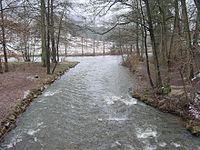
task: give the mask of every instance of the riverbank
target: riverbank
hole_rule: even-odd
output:
[[[185,122],[185,126],[193,135],[200,136],[200,76],[197,74],[195,78],[192,80],[191,84],[186,86],[187,94],[190,101],[186,103],[186,98],[184,90],[184,88],[180,75],[177,70],[176,65],[173,66],[171,74],[171,92],[167,94],[163,95],[157,94],[157,90],[151,88],[148,77],[146,69],[146,63],[140,61],[135,58],[134,59],[130,59],[125,62],[124,65],[130,68],[130,69],[137,77],[140,83],[141,87],[140,89],[133,91],[133,97],[138,99],[147,104],[160,110],[160,111],[170,113],[182,117]],[[154,66],[150,63],[150,68],[152,77],[155,82],[154,70]],[[161,65],[161,70],[162,78],[165,79],[165,67],[164,69]]]
[[[79,62],[64,62],[60,64],[58,64],[54,73],[55,74],[47,75],[46,72],[46,68],[42,67],[41,63],[34,63],[30,62],[22,63],[18,63],[12,62],[14,63],[9,63],[9,72],[1,74],[0,75],[0,92],[1,90],[0,99],[0,141],[3,136],[4,135],[13,128],[15,127],[15,122],[18,116],[26,110],[26,109],[33,100],[44,91],[45,87],[46,88],[56,80],[68,70],[71,68],[75,67],[78,63]]]

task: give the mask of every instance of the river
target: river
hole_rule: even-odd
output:
[[[200,150],[200,139],[190,134],[184,127],[183,123],[180,118],[171,115],[166,113],[162,113],[153,108],[146,105],[130,96],[130,89],[138,89],[137,81],[129,70],[121,65],[121,57],[117,56],[100,56],[96,57],[87,57],[67,58],[71,60],[81,61],[77,66],[66,73],[43,92],[28,108],[17,120],[17,127],[7,134],[0,146],[0,149],[5,150],[75,150],[160,150]]]

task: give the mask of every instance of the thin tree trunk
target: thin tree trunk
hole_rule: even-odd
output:
[[[3,73],[2,63],[1,60],[1,55],[0,57],[0,73]]]
[[[47,43],[46,56],[46,60],[47,70],[47,74],[50,74],[50,59],[49,55],[50,47],[50,0],[48,0],[48,4],[46,5],[48,5],[47,20]]]
[[[162,46],[161,45],[162,49],[163,57],[163,62],[166,62],[168,56],[167,41],[168,40],[167,37],[167,28],[166,23],[165,19],[166,21],[165,10],[163,3],[163,0],[157,0],[158,6],[159,4],[159,9],[161,16],[161,32],[162,30],[161,34]]]
[[[93,35],[93,54],[95,57],[95,35]]]
[[[139,44],[139,36],[138,33],[139,35],[138,29],[139,31],[139,24],[137,20],[136,25],[136,50],[138,58],[140,57],[140,53]]]
[[[24,16],[23,16],[25,28],[23,40],[24,40],[24,54],[25,62],[31,61],[30,60],[28,49],[28,37],[27,33],[28,35],[27,28],[27,20],[26,22],[27,14],[26,16],[27,12],[25,5],[26,4],[22,4],[25,6],[23,6],[24,10]]]
[[[119,54],[121,54],[122,56],[123,59],[123,54],[122,46],[121,35],[121,31],[119,27],[119,46],[120,50],[119,48]]]
[[[142,39],[141,43],[142,41],[141,46],[141,58],[142,62],[144,59],[144,53],[145,49],[144,51],[145,47],[145,42],[144,44],[145,40],[144,30],[143,26],[141,30],[142,34]],[[142,21],[141,20],[141,22],[142,22]]]
[[[143,26],[144,35],[143,33],[144,37],[144,45],[145,49],[146,61],[147,71],[150,83],[151,87],[154,88],[154,84],[152,80],[150,71],[149,62],[148,54],[147,45],[147,32],[145,28],[145,19],[142,7],[142,1],[140,0],[140,6],[142,17],[141,22],[142,20]]]
[[[65,57],[67,57],[67,44],[65,44]]]
[[[174,1],[175,11],[175,15],[174,24],[173,31],[170,42],[170,47],[168,55],[167,68],[167,86],[171,92],[171,83],[170,85],[171,80],[170,76],[171,68],[171,55],[174,43],[175,32],[177,31],[178,23],[178,15],[179,11],[178,6],[178,0],[176,0]]]
[[[105,55],[105,42],[104,35],[102,35],[103,43],[103,55]]]
[[[42,31],[41,35],[42,47],[42,66],[45,67],[46,67],[46,34],[45,19],[45,0],[41,0],[41,33]]]
[[[154,31],[153,26],[151,13],[150,9],[149,2],[148,0],[144,0],[144,1],[146,5],[147,13],[148,21],[150,36],[151,39],[153,52],[154,62],[156,73],[157,87],[160,88],[164,85],[162,85],[162,80],[160,70],[160,66],[158,58],[157,49],[157,44],[156,46]]]
[[[82,51],[82,57],[84,54],[84,50],[83,47],[84,49],[83,45],[84,47],[83,43],[84,45],[83,41],[83,37],[81,37],[81,41],[82,45],[81,43]]]
[[[198,0],[194,0],[197,10],[197,15],[196,24],[194,36],[193,45],[196,49],[198,45],[198,41],[200,32],[200,1]]]
[[[57,60],[59,63],[59,48],[60,36],[62,25],[62,20],[64,16],[66,6],[66,4],[64,9],[63,9],[59,23],[59,28],[57,40],[57,50],[56,48],[57,56]]]
[[[170,65],[171,53],[171,46],[170,49],[168,53],[167,40],[168,42],[167,33],[166,16],[166,11],[164,7],[165,7],[162,0],[157,0],[158,6],[159,6],[159,10],[161,15],[161,30],[162,30],[161,34],[162,40],[161,38],[162,42],[162,53],[164,54],[163,57],[163,62],[166,63],[167,63],[167,70],[166,74],[167,82],[166,88],[164,90],[164,94],[168,94],[171,90],[170,77]],[[173,41],[173,34],[172,36],[171,43],[170,47],[171,45],[172,47]]]
[[[4,60],[5,62],[4,61],[5,68],[5,72],[8,72],[8,61],[6,47],[5,32],[5,31],[4,16],[2,2],[2,0],[0,0],[1,15],[1,19],[2,21],[1,25],[2,31],[2,43],[4,56]]]
[[[193,50],[191,42],[191,38],[189,26],[187,11],[186,3],[185,0],[181,0],[181,4],[183,16],[184,22],[184,27],[186,34],[187,39],[188,51],[187,50],[188,55],[188,59],[189,67],[188,66],[189,70],[189,79],[190,79],[194,78],[194,74],[193,63]]]
[[[136,41],[135,39],[136,43],[136,51],[138,58],[140,58],[140,54],[139,41],[139,23],[137,18],[136,23]],[[138,10],[136,14],[136,18],[140,17],[139,16],[138,14],[139,10],[138,5],[138,1],[136,1],[136,5],[137,9]]]
[[[51,28],[51,31],[50,29],[51,34],[51,38],[52,48],[52,60],[54,64],[56,61],[56,51],[55,44],[54,29],[54,8],[53,3],[54,5],[54,0],[51,0],[51,26],[50,24]]]

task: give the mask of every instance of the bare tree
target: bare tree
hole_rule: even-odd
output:
[[[186,34],[187,40],[187,48],[188,46],[187,54],[188,52],[187,56],[189,67],[188,65],[189,71],[189,79],[190,79],[194,78],[194,74],[193,61],[193,50],[192,46],[191,37],[189,25],[188,18],[187,9],[185,0],[181,0],[181,4],[182,12],[183,16],[184,28]]]
[[[149,2],[148,0],[143,0],[145,3],[146,8],[147,12],[148,23],[149,27],[147,28],[149,28],[150,36],[152,44],[153,52],[154,62],[156,73],[156,83],[158,88],[159,88],[163,87],[162,82],[161,74],[160,69],[160,65],[158,57],[158,51],[156,43],[156,39],[155,38],[153,25],[152,20],[151,12]]]
[[[4,59],[5,63],[4,61],[5,68],[5,72],[8,72],[8,61],[6,47],[6,43],[5,30],[4,17],[3,6],[2,1],[4,0],[0,0],[0,4],[1,14],[1,21],[2,35],[2,43],[4,55]]]
[[[50,24],[51,28],[51,31],[50,29],[51,33],[51,37],[52,49],[52,60],[55,64],[56,62],[56,53],[55,42],[54,31],[55,33],[54,28],[54,0],[51,0],[51,26]]]

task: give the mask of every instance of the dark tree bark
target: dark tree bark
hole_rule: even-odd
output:
[[[104,35],[102,36],[103,44],[103,55],[105,55],[105,42]]]
[[[56,48],[57,56],[57,62],[59,62],[59,49],[60,35],[62,26],[62,22],[65,12],[66,4],[64,8],[65,9],[63,9],[59,23],[59,27],[57,39],[57,50]]]
[[[136,48],[137,56],[140,57],[140,53],[139,42],[139,24],[137,20],[136,25]]]
[[[166,17],[166,12],[164,7],[165,7],[163,3],[165,2],[162,0],[157,0],[158,5],[161,17],[161,39],[162,43],[161,47],[162,47],[163,58],[163,62],[166,62],[168,55],[167,40],[168,40],[167,37],[167,32]]]
[[[196,49],[197,47],[200,33],[200,1],[198,0],[194,0],[197,10],[197,14],[196,23],[195,32],[194,34],[193,45]]]
[[[24,46],[24,57],[23,55],[24,58],[25,63],[26,62],[30,62],[30,56],[28,42],[28,36],[29,32],[27,28],[28,25],[26,24],[28,24],[26,18],[27,20],[27,10],[25,4],[23,4],[24,6],[23,5],[24,13],[24,17],[23,15],[25,29],[23,33],[23,37],[24,35],[23,39],[24,43],[23,42]]]
[[[5,31],[4,16],[3,8],[2,4],[2,0],[0,0],[1,15],[1,19],[2,23],[1,22],[2,34],[2,43],[4,56],[4,60],[5,62],[4,61],[5,68],[5,72],[8,72],[8,61],[6,47]]]
[[[50,29],[51,33],[51,37],[52,49],[52,62],[55,63],[56,61],[56,52],[55,43],[54,28],[54,7],[53,3],[54,5],[54,0],[51,0],[51,25],[50,23],[51,31]]]
[[[181,4],[183,17],[184,23],[184,29],[186,33],[187,41],[188,49],[187,53],[188,51],[188,55],[187,58],[188,56],[189,72],[189,79],[190,79],[194,78],[194,74],[193,63],[193,49],[192,45],[190,32],[188,19],[187,10],[186,4],[185,0],[181,0]]]
[[[136,17],[137,18],[136,21],[136,41],[135,39],[136,43],[136,49],[137,55],[140,59],[140,54],[139,41],[139,23],[138,19],[139,15],[139,10],[138,3],[136,0],[136,6],[137,10]]]
[[[1,60],[1,55],[0,57],[0,73],[3,73],[2,63]]]
[[[47,41],[46,56],[46,60],[47,70],[47,74],[50,74],[50,59],[49,55],[50,49],[50,0],[48,0],[48,4],[46,5],[48,5],[47,9],[48,7],[47,18]]]
[[[82,51],[82,55],[84,55],[84,46],[83,43],[84,45],[83,41],[83,37],[81,37],[81,43]]]
[[[45,0],[41,0],[40,3],[41,1],[41,34],[42,48],[42,66],[45,67],[46,67],[46,33],[45,18]]]
[[[157,87],[160,88],[163,86],[162,83],[162,81],[160,69],[160,64],[158,58],[158,52],[156,43],[155,38],[153,26],[151,12],[149,4],[149,1],[147,0],[143,0],[145,3],[147,11],[147,15],[149,28],[150,36],[151,39],[153,52],[154,62],[156,73],[156,79]]]
[[[144,13],[142,7],[142,1],[140,0],[140,6],[142,17],[141,22],[142,20],[143,28],[144,34],[143,32],[144,38],[144,44],[145,50],[146,60],[147,72],[149,79],[151,87],[154,88],[154,84],[151,77],[150,69],[149,64],[149,60],[147,48],[147,31],[145,27],[146,26],[145,23],[146,25],[145,20]]]
[[[167,69],[167,87],[170,92],[171,90],[171,83],[170,85],[171,80],[170,76],[171,68],[171,58],[172,50],[174,46],[174,41],[175,33],[178,29],[177,30],[178,26],[178,21],[179,17],[178,19],[179,14],[178,16],[179,11],[178,6],[178,0],[175,0],[174,2],[175,12],[175,16],[173,28],[173,31],[170,42],[170,46],[168,54]]]

